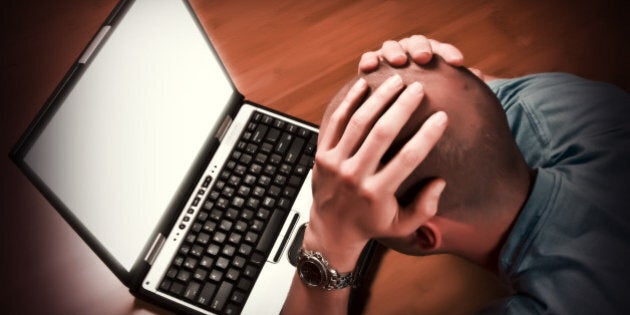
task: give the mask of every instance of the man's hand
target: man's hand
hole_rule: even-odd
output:
[[[447,119],[445,112],[437,112],[430,117],[394,158],[384,165],[379,162],[409,117],[420,104],[424,95],[422,85],[416,82],[405,87],[400,77],[396,75],[388,79],[361,104],[362,99],[367,91],[367,83],[360,78],[349,91],[345,98],[332,114],[325,130],[321,130],[313,174],[313,193],[314,201],[311,211],[310,221],[304,241],[305,248],[323,251],[336,269],[342,272],[352,270],[362,249],[370,238],[404,236],[412,233],[435,214],[439,198],[445,184],[443,180],[437,179],[429,183],[410,206],[403,208],[399,206],[395,193],[399,186],[424,159],[440,138],[446,127]]]
[[[438,54],[449,64],[453,66],[462,66],[464,61],[463,55],[457,48],[450,44],[439,42],[433,39],[429,39],[421,35],[413,35],[413,36],[397,41],[390,40],[383,43],[381,49],[364,53],[359,63],[359,73],[365,73],[377,70],[381,59],[396,67],[400,67],[406,65],[410,56],[411,60],[419,65],[427,64],[432,58],[434,54]]]
[[[372,72],[378,69],[380,61],[384,61],[394,67],[400,67],[404,66],[409,62],[409,58],[418,65],[424,65],[431,61],[434,54],[440,55],[447,63],[453,66],[463,66],[464,58],[460,50],[450,44],[437,41],[421,35],[414,35],[410,37],[402,39],[399,41],[389,40],[383,43],[381,49],[364,53],[361,58],[359,64],[359,74]],[[488,82],[499,78],[484,73],[480,70],[475,68],[469,68],[469,70],[482,80]]]

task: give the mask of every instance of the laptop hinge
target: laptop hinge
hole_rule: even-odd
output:
[[[149,265],[153,264],[158,254],[161,250],[166,239],[161,233],[158,233],[144,259]]]
[[[107,26],[102,27],[97,34],[93,40],[86,49],[82,55],[79,59],[78,63],[83,64],[87,63],[94,51],[95,51],[109,31],[110,31],[111,27],[110,25],[105,25]]]
[[[226,133],[228,129],[232,122],[232,118],[228,115],[226,115],[218,130],[216,134],[216,138],[221,142]]]

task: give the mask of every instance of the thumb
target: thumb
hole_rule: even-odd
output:
[[[399,212],[398,220],[394,229],[394,233],[397,235],[402,236],[410,234],[427,221],[434,217],[437,212],[439,200],[446,185],[446,181],[442,179],[434,179],[423,187],[417,195],[412,203],[403,210]]]

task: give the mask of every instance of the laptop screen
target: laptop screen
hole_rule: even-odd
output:
[[[206,37],[184,2],[169,0],[136,0],[116,27],[110,30],[104,43],[91,57],[86,69],[60,102],[55,113],[24,157],[24,161],[57,198],[109,252],[126,270],[130,270],[160,218],[169,205],[211,132],[216,126],[225,106],[234,92],[229,78],[209,46]]]

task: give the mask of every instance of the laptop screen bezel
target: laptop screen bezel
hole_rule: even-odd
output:
[[[212,136],[208,137],[176,193],[151,235],[146,241],[143,250],[138,255],[131,269],[127,270],[86,227],[33,170],[26,162],[25,158],[30,149],[54,114],[62,105],[64,99],[89,65],[82,60],[87,53],[92,54],[93,44],[99,36],[100,30],[106,27],[111,27],[110,32],[115,29],[135,0],[121,0],[114,8],[97,32],[87,44],[83,51],[77,58],[16,144],[10,154],[12,160],[64,219],[119,279],[122,283],[129,287],[137,286],[143,275],[147,272],[149,265],[143,259],[158,234],[166,235],[172,228],[183,206],[195,187],[197,181],[203,169],[216,149],[219,141]],[[209,48],[214,56],[219,62],[222,69],[232,88],[233,93],[222,117],[229,116],[234,117],[244,99],[243,95],[239,93],[220,58],[188,0],[181,0],[185,5],[196,25],[203,34]],[[104,36],[97,47],[96,52],[107,41],[108,37]],[[215,135],[217,127],[208,135]]]

